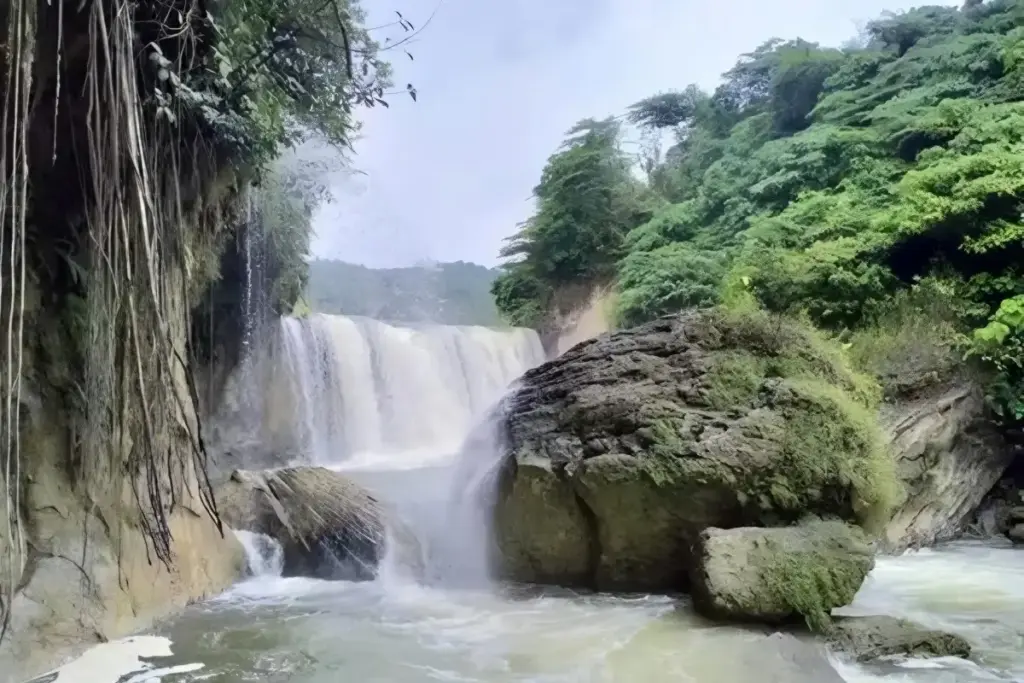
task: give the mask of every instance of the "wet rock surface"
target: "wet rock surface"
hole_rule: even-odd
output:
[[[701,534],[691,575],[691,591],[696,609],[709,617],[729,620],[780,623],[799,619],[815,630],[827,630],[830,611],[852,601],[863,581],[874,565],[874,550],[860,529],[841,522],[811,522],[787,528],[761,528],[707,529]]]
[[[963,638],[953,634],[927,629],[911,621],[887,616],[866,616],[862,617],[837,617],[827,635],[830,646],[860,661],[868,661],[886,657],[903,656],[918,658],[937,657],[970,657],[972,646]]]
[[[884,550],[895,551],[951,540],[959,535],[971,521],[986,495],[998,483],[1013,460],[1013,450],[989,418],[981,389],[971,382],[960,378],[924,388],[914,397],[905,396],[884,405],[880,413],[881,423],[887,434],[905,495],[884,532]],[[989,535],[1002,523],[999,518],[1004,513],[993,508],[991,521],[980,525],[989,527]]]
[[[694,545],[706,527],[787,526],[810,514],[880,527],[898,494],[892,463],[874,413],[875,385],[848,369],[839,350],[797,323],[763,314],[739,315],[704,309],[591,339],[526,374],[502,408],[502,439],[506,457],[500,473],[494,525],[502,574],[510,579],[612,590],[685,590]]]
[[[377,500],[362,487],[338,472],[318,467],[297,467],[263,471],[236,470],[215,492],[224,522],[233,528],[264,534],[277,540],[283,548],[283,576],[305,576],[328,579],[369,580],[375,577],[384,551],[385,535],[384,513]]]

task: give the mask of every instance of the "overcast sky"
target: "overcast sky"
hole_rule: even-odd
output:
[[[859,26],[883,12],[923,4],[896,0],[443,0],[430,24],[409,48],[415,59],[393,53],[396,84],[414,83],[420,100],[392,96],[392,106],[367,111],[353,164],[367,175],[338,176],[333,188],[337,199],[315,218],[314,255],[381,267],[460,259],[495,266],[502,239],[533,211],[530,195],[545,162],[577,119],[619,114],[630,104],[648,95],[697,83],[710,89],[738,57],[770,37],[803,38],[837,46],[856,34]],[[370,26],[390,22],[396,9],[418,26],[430,15],[438,0],[363,0],[371,9]],[[401,38],[400,30],[375,34]]]

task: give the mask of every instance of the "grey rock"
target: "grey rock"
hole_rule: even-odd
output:
[[[710,528],[702,532],[691,573],[691,590],[696,609],[708,617],[732,620],[779,623],[802,617],[814,630],[826,630],[832,610],[850,603],[874,564],[873,548],[860,529],[838,521],[828,521],[783,528],[736,528],[727,530]]]
[[[236,470],[215,492],[222,519],[233,528],[264,534],[277,540],[284,550],[284,576],[309,576],[328,579],[369,580],[375,577],[384,550],[385,524],[383,511],[377,500],[362,487],[338,472],[318,467],[297,467],[263,471]]]
[[[929,545],[954,538],[963,531],[986,495],[1000,480],[1013,458],[1012,450],[988,418],[981,389],[967,380],[952,380],[926,389],[914,397],[886,405],[881,412],[882,425],[888,435],[906,496],[895,512],[884,534],[884,550],[894,551]],[[992,512],[976,519],[977,528],[991,531],[999,525],[999,512]]]
[[[504,454],[493,517],[499,566],[504,578],[612,590],[685,590],[692,546],[706,527],[781,526],[795,523],[808,514],[882,526],[898,493],[891,458],[869,405],[872,383],[846,368],[840,351],[797,323],[762,314],[745,316],[702,309],[584,341],[557,358],[527,373],[497,412]]]
[[[1015,506],[1008,511],[1008,521],[1013,524],[1017,524],[1024,523],[1024,506]]]
[[[963,638],[956,635],[924,628],[910,621],[886,616],[837,617],[827,635],[829,644],[836,649],[863,661],[893,656],[926,657],[970,657],[972,646]]]

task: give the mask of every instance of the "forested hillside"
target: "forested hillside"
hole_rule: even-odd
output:
[[[975,355],[998,373],[992,387],[993,405],[1012,421],[1024,418],[1024,276],[1024,4],[1012,0],[968,1],[961,7],[928,6],[870,21],[863,35],[839,49],[800,40],[770,40],[739,59],[712,93],[693,86],[649,97],[613,119],[576,125],[564,147],[550,157],[535,192],[536,212],[508,241],[505,270],[492,289],[502,314],[516,323],[543,326],[565,291],[615,282],[617,324],[630,325],[695,305],[759,306],[770,311],[801,315],[847,342],[850,353],[877,372],[900,373],[898,360],[910,364]],[[635,126],[649,142],[638,162],[625,153],[622,126]],[[671,139],[663,155],[655,141]]]
[[[307,297],[310,307],[317,312],[366,316],[394,322],[432,322],[457,325],[495,325],[499,323],[497,310],[489,290],[498,272],[476,264],[459,261],[428,266],[376,269],[340,261],[315,259],[310,262]]]

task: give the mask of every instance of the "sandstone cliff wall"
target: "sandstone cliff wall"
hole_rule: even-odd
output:
[[[53,340],[63,337],[43,334],[67,324],[58,312],[40,304],[27,312],[21,411],[19,470],[6,490],[0,480],[0,508],[12,509],[12,525],[0,524],[0,588],[15,587],[10,623],[0,647],[0,683],[16,683],[53,667],[91,645],[128,634],[196,600],[217,594],[239,577],[245,564],[241,546],[230,531],[219,527],[200,499],[202,476],[191,456],[189,434],[199,427],[182,367],[166,390],[182,397],[175,438],[162,446],[152,489],[144,471],[121,477],[111,467],[126,469],[135,445],[125,434],[115,458],[84,462],[81,451],[82,423],[73,387],[56,379],[68,371],[59,364],[72,361],[69,350]],[[156,554],[145,526],[155,522],[140,513],[139,494],[158,494],[163,502],[170,539],[171,563],[163,563]],[[174,337],[184,358],[185,303],[175,303]],[[132,414],[140,406],[125,404],[122,409]]]

